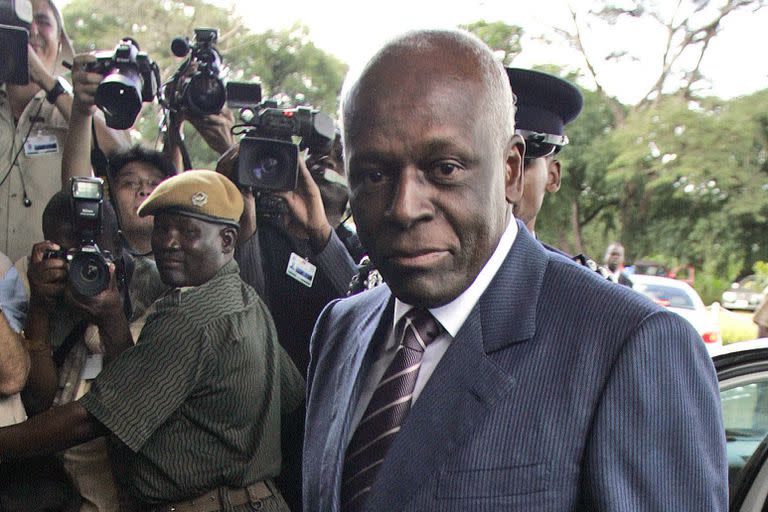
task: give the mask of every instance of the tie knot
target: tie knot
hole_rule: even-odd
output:
[[[441,326],[427,309],[414,308],[407,312],[404,318],[405,322],[403,340],[402,344],[407,347],[416,350],[422,351],[441,334],[442,330]]]

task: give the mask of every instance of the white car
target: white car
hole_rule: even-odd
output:
[[[658,304],[681,316],[691,323],[701,336],[711,354],[718,352],[722,345],[722,339],[718,323],[709,312],[698,294],[691,286],[684,282],[670,278],[646,275],[632,274],[631,279],[635,290],[645,295]]]

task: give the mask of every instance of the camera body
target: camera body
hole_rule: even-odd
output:
[[[128,37],[119,42],[113,51],[96,52],[96,61],[88,64],[85,71],[102,74],[104,78],[98,87],[95,97],[96,104],[105,114],[106,124],[112,128],[124,130],[132,126],[141,109],[143,102],[151,102],[157,96],[159,81],[159,67],[145,52],[141,52],[135,41]]]
[[[239,126],[244,128],[244,136],[241,140],[235,181],[241,186],[248,186],[261,191],[286,191],[295,189],[298,179],[300,150],[320,151],[326,148],[334,140],[335,130],[333,120],[326,114],[318,110],[303,106],[292,108],[278,108],[277,103],[273,101],[261,101],[260,88],[253,87],[254,97],[258,98],[255,103],[249,104],[243,96],[248,84],[229,82],[227,86],[230,106],[241,109],[241,118],[245,124]],[[294,143],[294,138],[301,138],[300,144]],[[231,90],[237,94],[230,94]]]
[[[33,18],[33,9],[30,0],[0,0],[0,83],[6,83],[22,85],[29,83],[28,57],[28,49],[29,31]]]
[[[181,65],[171,81],[177,85],[174,93],[169,99],[171,110],[186,112],[196,116],[219,113],[226,101],[226,89],[220,76],[221,72],[221,58],[215,46],[218,39],[218,29],[210,28],[196,28],[194,43],[190,45],[188,38],[184,37],[174,38],[171,44],[172,52],[178,57],[189,56]],[[189,66],[197,66],[191,75],[186,74]]]
[[[57,258],[66,260],[68,264],[68,276],[71,287],[77,293],[82,296],[91,297],[96,295],[108,287],[110,279],[108,263],[112,259],[108,251],[101,251],[96,243],[96,238],[101,232],[103,200],[104,196],[104,183],[101,178],[85,177],[72,177],[71,182],[71,198],[72,224],[79,241],[77,246],[69,250],[46,250],[44,258]]]

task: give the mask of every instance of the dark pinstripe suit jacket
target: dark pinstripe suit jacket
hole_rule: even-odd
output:
[[[727,471],[718,389],[713,367],[703,343],[690,325],[626,287],[617,286],[541,247],[522,226],[505,262],[452,343],[426,385],[389,452],[366,504],[366,511],[670,511],[725,511],[727,507]],[[368,345],[381,342],[392,317],[392,296],[386,285],[360,295],[331,303],[318,320],[313,337],[308,383],[308,404],[304,458],[304,511],[338,511],[340,478],[351,414],[350,406],[361,390],[362,377],[372,363]]]

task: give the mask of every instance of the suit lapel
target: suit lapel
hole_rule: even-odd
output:
[[[522,228],[505,262],[458,333],[433,373],[389,451],[366,504],[365,511],[397,511],[403,509],[420,486],[438,470],[454,450],[463,444],[474,429],[514,387],[514,379],[490,360],[488,353],[532,338],[535,331],[535,313],[539,290],[548,258],[542,247]]]
[[[358,311],[354,311],[355,321],[343,327],[346,331],[339,334],[339,339],[351,339],[355,341],[347,351],[347,356],[339,370],[332,373],[338,381],[334,388],[342,390],[334,404],[333,418],[344,418],[338,428],[331,428],[324,455],[324,467],[332,469],[326,475],[327,484],[324,491],[334,493],[332,500],[325,500],[324,503],[339,503],[340,487],[333,482],[341,482],[344,457],[354,407],[357,403],[364,384],[360,376],[367,375],[373,362],[370,348],[372,344],[385,339],[394,312],[394,299],[386,286],[383,285],[372,292],[378,295],[365,316],[360,316]]]

